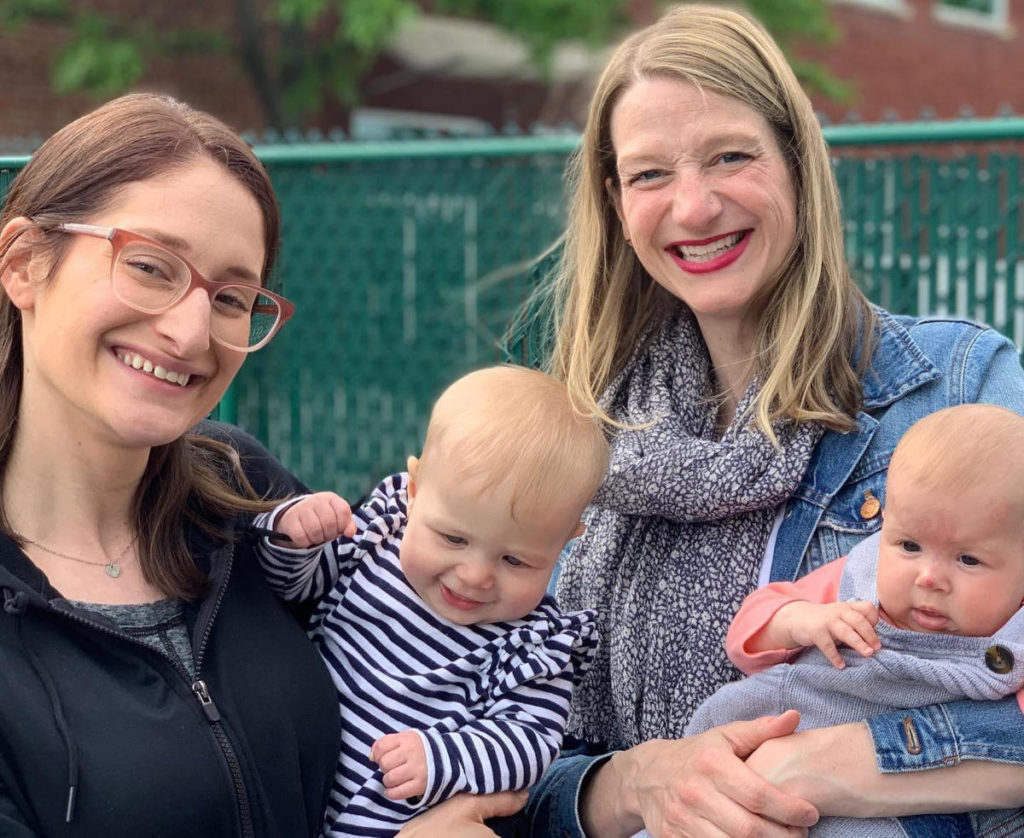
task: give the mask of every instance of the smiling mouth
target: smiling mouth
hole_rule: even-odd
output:
[[[692,243],[671,245],[668,249],[684,261],[697,264],[714,260],[736,246],[748,236],[750,231],[740,231],[698,243]]]
[[[136,353],[119,350],[115,354],[125,365],[158,379],[166,381],[183,387],[187,386],[192,376],[188,373],[171,370],[153,362]]]
[[[475,609],[485,604],[485,603],[458,595],[445,585],[442,582],[440,586],[443,599],[450,605],[458,609],[467,611]]]

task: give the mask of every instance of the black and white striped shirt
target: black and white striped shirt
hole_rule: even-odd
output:
[[[597,642],[592,611],[562,614],[549,596],[523,620],[462,626],[433,613],[411,588],[400,571],[399,552],[406,521],[406,473],[385,478],[365,505],[354,511],[357,534],[308,551],[279,548],[264,540],[259,554],[271,585],[286,600],[318,600],[311,633],[331,672],[341,706],[342,734],[339,758],[327,814],[327,834],[334,836],[393,836],[413,815],[459,792],[485,793],[529,787],[540,778],[560,748],[573,684],[591,660]],[[389,801],[378,768],[369,758],[371,746],[380,736],[414,728],[424,745],[428,764],[427,792],[415,801]],[[269,527],[288,503],[256,522]]]

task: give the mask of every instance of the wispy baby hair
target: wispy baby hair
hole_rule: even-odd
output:
[[[512,513],[542,509],[555,499],[578,497],[581,509],[595,492],[608,466],[608,442],[596,419],[581,414],[573,408],[565,385],[540,371],[524,367],[505,365],[482,369],[463,376],[447,388],[433,407],[421,458],[420,475],[436,467],[455,472],[461,479],[478,481],[481,492],[500,484],[512,487]]]
[[[962,404],[929,414],[914,424],[901,438],[890,463],[890,470],[899,469],[915,483],[932,488],[939,487],[954,493],[966,493],[984,486],[997,489],[1008,501],[1024,515],[1024,417],[1006,408],[988,404]]]

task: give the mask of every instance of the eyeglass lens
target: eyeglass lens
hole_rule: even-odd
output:
[[[170,252],[145,243],[132,242],[125,245],[118,255],[113,272],[115,291],[124,302],[141,310],[153,313],[165,311],[179,301],[187,292],[191,284],[191,271],[183,261]],[[218,284],[216,291],[211,293],[211,333],[223,343],[238,348],[248,348],[256,345],[272,332],[281,313],[279,303],[273,298],[259,293],[249,286]]]

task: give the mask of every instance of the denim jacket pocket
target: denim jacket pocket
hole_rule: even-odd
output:
[[[823,512],[808,549],[809,569],[815,569],[828,562],[846,555],[859,542],[881,528],[886,471],[882,466],[856,479],[850,481],[837,492]]]
[[[991,809],[987,811],[977,811],[971,813],[971,820],[974,827],[974,834],[979,838],[1010,838],[1014,836],[1024,835],[1024,808],[1019,809]]]
[[[1010,838],[1016,836],[1024,835],[1024,808],[1015,809],[980,811],[970,815],[976,838]]]

